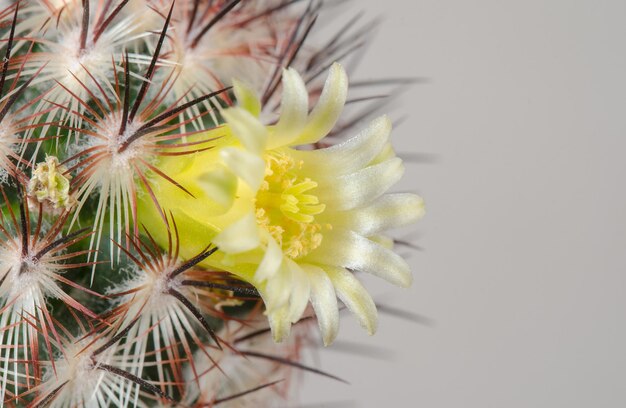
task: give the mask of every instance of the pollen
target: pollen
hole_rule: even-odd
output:
[[[266,170],[264,180],[256,197],[256,216],[258,224],[266,229],[282,248],[284,254],[293,259],[302,258],[320,246],[323,238],[322,229],[331,229],[330,225],[315,223],[315,216],[321,214],[325,209],[325,204],[321,203],[313,191],[318,187],[318,183],[299,174],[302,164],[285,154],[274,152],[266,155]]]

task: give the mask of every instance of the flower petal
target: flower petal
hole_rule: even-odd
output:
[[[357,209],[343,212],[337,212],[333,213],[329,212],[322,214],[319,219],[336,226],[352,230],[364,236],[368,236],[386,230],[406,225],[414,222],[421,218],[424,214],[424,203],[421,197],[408,193],[398,193],[396,194],[386,194],[380,197],[367,207]]]
[[[352,231],[341,230],[337,228],[330,234],[325,235],[321,246],[305,257],[303,261],[311,261],[317,264],[336,266],[341,266],[348,269],[362,271],[379,277],[393,284],[403,287],[409,287],[413,281],[409,266],[404,259],[392,251]]]
[[[284,256],[280,247],[272,236],[264,230],[267,241],[267,245],[264,256],[255,273],[255,280],[262,282],[274,276],[281,266]]]
[[[335,125],[342,111],[346,101],[348,86],[348,78],[346,72],[340,64],[334,62],[327,79],[318,102],[309,117],[308,123],[297,139],[294,144],[298,145],[314,143],[325,137],[332,129]]]
[[[267,281],[264,292],[264,298],[268,312],[272,312],[283,307],[288,306],[288,301],[292,292],[293,272],[287,263],[283,262],[280,268],[272,278]],[[289,314],[287,313],[286,317],[289,321]]]
[[[336,294],[332,283],[324,270],[314,265],[302,265],[309,277],[311,284],[311,303],[315,311],[320,329],[322,334],[324,345],[327,346],[333,342],[337,335],[339,327],[339,317]]]
[[[353,314],[357,319],[362,327],[371,335],[375,333],[377,329],[378,316],[376,306],[370,295],[354,275],[354,274],[342,268],[330,267],[325,267],[326,272],[332,283],[339,298]]]
[[[228,147],[222,149],[220,152],[220,156],[228,168],[239,177],[254,191],[258,190],[263,180],[265,172],[265,163],[263,159],[257,155],[235,147]]]
[[[391,238],[387,236],[380,234],[376,234],[368,236],[367,235],[367,239],[389,250],[393,250],[394,246],[394,240]]]
[[[292,141],[298,137],[300,132],[307,123],[308,107],[308,102],[309,96],[304,82],[298,73],[291,68],[283,71],[283,77],[282,81],[283,87],[280,118],[268,143],[268,148],[270,149],[289,145]]]
[[[289,337],[291,327],[291,323],[289,320],[287,306],[268,312],[268,319],[270,327],[272,332],[273,338],[276,343],[280,343],[288,337]]]
[[[321,185],[314,191],[322,203],[326,204],[327,208],[331,208],[336,211],[349,210],[368,204],[383,194],[400,179],[404,171],[404,167],[400,158],[393,158],[377,165],[371,166],[354,173],[338,177]]]
[[[249,87],[243,83],[235,79],[233,82],[233,88],[237,104],[247,111],[255,117],[259,117],[261,110],[261,103],[253,90]]]
[[[203,173],[197,178],[198,186],[209,198],[225,208],[230,207],[234,201],[238,183],[237,177],[230,171],[222,165],[218,165],[215,169]]]
[[[262,153],[265,149],[267,143],[268,133],[267,128],[252,114],[243,108],[237,107],[233,107],[220,112],[232,130],[232,134],[241,142],[246,149],[254,153]]]
[[[296,323],[302,316],[309,302],[311,291],[311,286],[309,276],[302,269],[299,265],[288,259],[288,266],[292,271],[293,280],[292,285],[292,291],[289,302],[289,318],[292,323]]]
[[[339,175],[353,173],[367,166],[384,148],[388,142],[392,126],[391,122],[387,116],[383,116],[371,122],[368,127],[355,136],[341,143],[327,148],[315,150],[290,151],[295,159],[303,162],[304,170],[309,173],[331,175],[335,177]]]
[[[394,157],[396,157],[396,154],[391,143],[387,143],[380,152],[369,164],[372,165],[381,163]]]
[[[226,228],[213,239],[213,243],[218,246],[221,251],[233,254],[244,252],[257,248],[260,244],[259,228],[256,223],[256,218],[254,213],[249,213]]]

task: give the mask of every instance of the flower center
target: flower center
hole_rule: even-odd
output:
[[[319,203],[319,198],[310,192],[319,185],[314,181],[308,178],[304,178],[297,174],[296,170],[301,167],[301,163],[297,163],[289,156],[279,153],[271,153],[266,156],[266,168],[264,180],[256,197],[256,212],[257,222],[269,232],[282,248],[284,254],[294,259],[302,257],[319,247],[322,241],[322,226],[315,222],[315,216],[325,211],[325,204]]]

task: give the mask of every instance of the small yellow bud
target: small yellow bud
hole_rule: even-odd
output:
[[[70,193],[70,181],[71,177],[67,172],[66,167],[60,164],[57,157],[53,156],[46,156],[45,161],[37,164],[28,185],[28,196],[35,199],[40,203],[51,205],[53,209],[70,209],[76,204],[76,200]]]

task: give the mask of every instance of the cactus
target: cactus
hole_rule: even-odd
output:
[[[358,23],[353,19],[325,44],[308,41],[324,3],[292,0],[23,0],[4,4],[0,15],[3,59],[0,78],[0,401],[6,407],[268,406],[291,397],[296,383],[293,371],[307,371],[342,380],[303,362],[304,349],[317,343],[316,321],[324,344],[330,347],[338,332],[339,311],[344,305],[371,335],[377,327],[376,305],[356,276],[362,271],[403,287],[411,284],[409,266],[394,250],[386,229],[414,222],[423,215],[423,200],[412,194],[393,194],[386,192],[403,175],[403,165],[389,143],[391,122],[385,115],[364,123],[371,109],[341,115],[347,102],[348,74],[338,61],[363,45],[369,25],[345,34]]]

